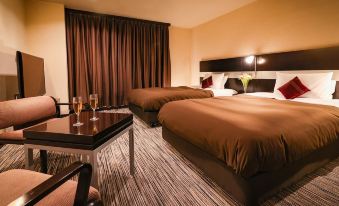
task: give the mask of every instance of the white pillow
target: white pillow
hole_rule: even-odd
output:
[[[307,92],[301,96],[299,97],[302,98],[313,98],[326,99],[330,99],[332,98],[331,87],[332,83],[331,81],[333,74],[333,72],[321,73],[308,73],[303,74],[297,73],[286,73],[276,72],[276,81],[274,89],[274,93],[277,99],[285,99],[281,92],[277,89],[292,79],[297,76],[300,80],[307,88],[311,90],[312,91]]]
[[[224,74],[222,73],[218,74],[214,73],[212,73],[212,77],[213,85],[212,84],[211,88],[216,89],[224,88],[222,86],[222,85],[224,78]]]
[[[228,77],[229,76],[225,76],[224,73],[207,73],[209,74],[205,74],[203,79],[207,79],[208,77],[212,76],[212,79],[213,85],[209,87],[211,88],[216,89],[224,89],[224,86],[227,81]]]
[[[270,92],[255,92],[251,93],[246,93],[246,95],[252,96],[265,98],[269,98],[274,99],[275,97],[274,93]]]
[[[203,78],[203,80],[206,79],[211,76],[211,73],[206,73]]]

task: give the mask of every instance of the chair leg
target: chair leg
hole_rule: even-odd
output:
[[[40,150],[40,160],[41,172],[46,174],[48,169],[47,166],[47,162],[48,160],[47,155],[47,151],[45,150]]]
[[[32,170],[33,160],[33,149],[29,148],[25,145],[24,144],[25,156],[25,168],[28,169]]]
[[[89,157],[90,164],[92,165],[92,174],[91,185],[96,188],[99,189],[98,174],[98,166],[97,157],[97,153],[96,151],[92,151],[92,153]]]

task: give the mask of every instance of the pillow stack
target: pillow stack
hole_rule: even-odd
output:
[[[213,73],[211,74],[205,75],[205,76],[202,82],[202,88],[222,89],[224,89],[224,86],[228,78],[228,76],[225,76],[224,73]]]
[[[332,80],[333,72],[319,73],[306,74],[288,73],[276,72],[276,83],[274,89],[274,94],[277,99],[292,99],[297,97],[304,98],[328,99],[332,99],[332,95],[334,92],[333,85],[335,89],[335,87]]]

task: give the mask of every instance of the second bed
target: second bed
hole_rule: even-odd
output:
[[[192,99],[196,99],[207,98],[215,96],[231,96],[237,92],[231,89],[204,89],[192,88],[185,86],[181,86],[179,87],[151,88],[134,89],[128,94],[129,109],[140,118],[149,125],[153,127],[159,125],[157,116],[159,111],[166,103],[179,100]]]
[[[339,140],[337,135],[339,131],[339,109],[336,107],[323,105],[255,97],[244,95],[240,95],[232,97],[225,97],[185,100],[168,103],[159,111],[159,119],[163,127],[163,137],[214,180],[227,192],[240,203],[247,205],[257,204],[259,200],[294,182],[310,172],[318,168],[338,155]]]

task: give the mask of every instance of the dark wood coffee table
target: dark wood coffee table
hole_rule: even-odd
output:
[[[37,149],[49,151],[55,151],[80,154],[84,157],[88,158],[93,168],[92,186],[99,188],[98,187],[98,173],[97,154],[104,148],[128,131],[129,133],[129,144],[130,166],[130,174],[134,176],[134,146],[133,123],[133,114],[113,113],[97,113],[99,120],[94,122],[89,120],[92,116],[92,112],[82,112],[80,115],[80,120],[85,124],[79,127],[74,127],[73,124],[76,120],[76,115],[74,114],[58,119],[37,125],[24,130],[23,134],[25,138],[24,144],[25,152],[25,166],[27,169],[31,169],[33,162],[33,149]]]

